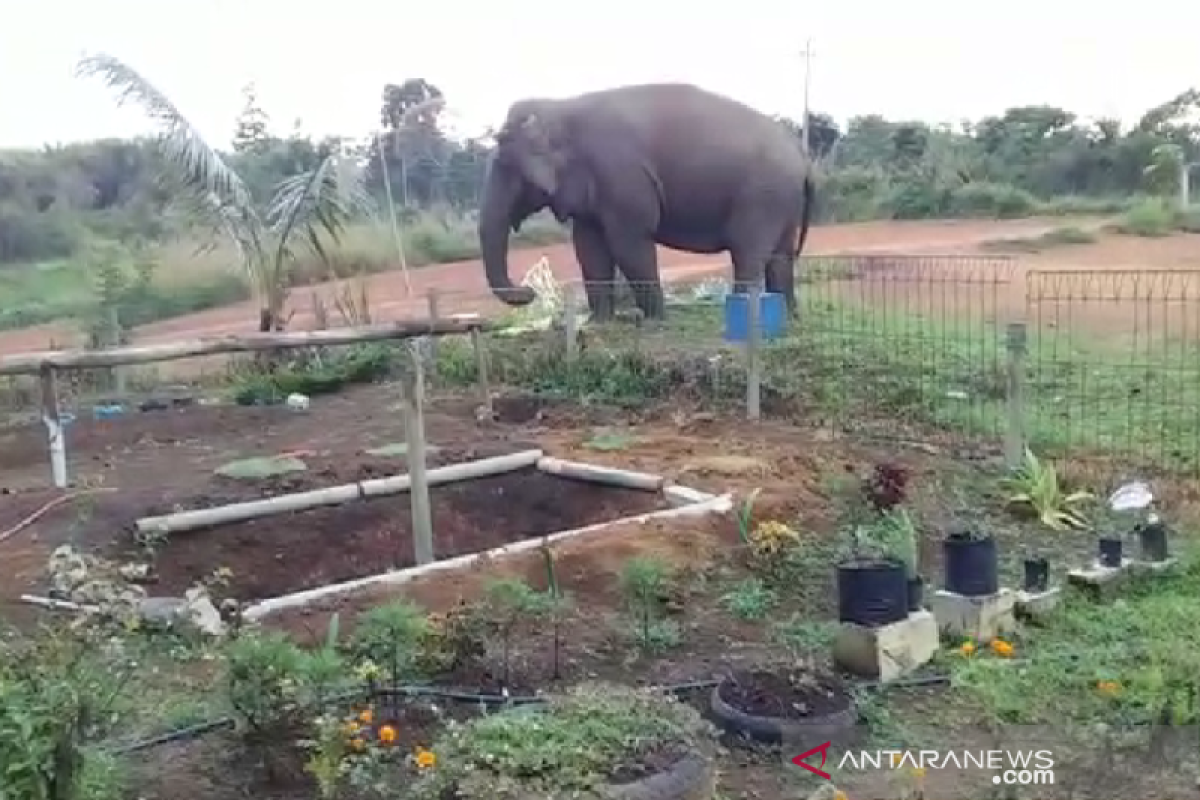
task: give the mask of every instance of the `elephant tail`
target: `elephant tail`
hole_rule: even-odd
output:
[[[815,194],[814,186],[811,176],[806,176],[803,185],[803,209],[795,249],[795,258],[799,258],[803,251],[811,223],[813,202]]]

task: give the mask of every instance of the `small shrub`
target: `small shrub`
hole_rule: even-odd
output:
[[[419,673],[420,652],[429,632],[429,621],[420,608],[404,600],[397,600],[368,610],[360,616],[346,649],[354,662],[360,665],[373,665],[386,672],[395,686]]]
[[[1010,185],[984,182],[970,182],[949,191],[945,212],[954,217],[972,217],[1010,219],[1031,216],[1039,210],[1039,203],[1033,195],[1022,189]]]
[[[768,587],[760,578],[746,578],[720,599],[728,612],[746,621],[758,621],[764,618],[778,600],[775,591]]]
[[[671,571],[668,565],[659,558],[640,556],[626,562],[620,576],[620,586],[628,612],[632,618],[634,638],[639,648],[644,652],[654,652],[677,645],[682,637],[678,625],[673,621],[664,617],[665,600],[670,591]]]
[[[1095,499],[1091,493],[1084,491],[1067,492],[1062,489],[1054,464],[1041,461],[1031,450],[1026,449],[1023,463],[1015,473],[1003,481],[1003,486],[1008,493],[1007,501],[1013,505],[1030,510],[1041,523],[1052,530],[1083,529],[1090,524],[1078,507]]]
[[[492,581],[487,585],[483,602],[483,611],[492,632],[500,641],[502,653],[503,681],[507,686],[511,677],[511,648],[513,637],[521,628],[547,613],[549,608],[546,596],[535,590],[525,581],[517,579],[500,579]]]
[[[1149,238],[1168,236],[1176,227],[1176,212],[1162,199],[1149,199],[1140,203],[1125,213],[1116,228],[1122,233]]]
[[[532,798],[592,797],[607,782],[619,782],[629,774],[642,777],[637,771],[647,757],[679,757],[693,753],[708,756],[713,750],[714,731],[693,708],[666,696],[617,686],[582,686],[561,697],[552,698],[544,710],[493,714],[446,730],[431,748],[438,764],[419,779],[411,790],[411,800],[441,800],[450,796],[462,800],[528,800]]]

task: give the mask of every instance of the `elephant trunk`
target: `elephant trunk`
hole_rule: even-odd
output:
[[[489,287],[496,297],[510,306],[526,306],[535,299],[535,292],[528,287],[514,285],[509,275],[507,262],[510,228],[513,224],[515,203],[520,194],[520,183],[504,169],[493,164],[488,175],[480,214],[479,231],[480,248]]]

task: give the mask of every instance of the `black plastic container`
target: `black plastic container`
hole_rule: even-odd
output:
[[[1028,592],[1035,593],[1045,592],[1048,588],[1049,582],[1049,564],[1047,559],[1043,557],[1031,557],[1023,560],[1023,590]]]
[[[1168,532],[1165,524],[1160,521],[1146,523],[1138,526],[1137,530],[1140,546],[1140,552],[1143,559],[1152,562],[1161,562],[1169,559],[1169,551],[1167,537]]]
[[[837,571],[839,621],[872,627],[886,625],[907,618],[909,605],[909,592],[906,568],[901,562],[880,561],[855,561],[838,564]]]
[[[1102,566],[1112,568],[1120,567],[1122,562],[1122,549],[1123,543],[1121,539],[1117,537],[1101,537],[1098,542],[1099,561]]]
[[[919,576],[907,579],[908,601],[908,609],[909,613],[920,611],[924,604],[924,579]]]
[[[945,585],[947,590],[968,597],[990,596],[997,593],[999,589],[998,567],[996,543],[993,537],[977,538],[966,532],[957,532],[947,535],[943,542],[945,569]]]

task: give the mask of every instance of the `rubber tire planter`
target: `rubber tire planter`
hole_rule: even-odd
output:
[[[965,597],[978,597],[994,595],[999,591],[999,584],[996,541],[991,537],[979,539],[950,534],[943,541],[945,568],[945,585],[947,590]]]
[[[611,785],[601,788],[599,794],[606,800],[712,800],[716,787],[715,767],[713,761],[698,754],[692,754],[680,760],[666,770],[631,783],[618,785]]]
[[[736,708],[720,698],[722,683],[712,690],[710,703],[713,716],[729,731],[761,743],[828,741],[853,729],[858,719],[857,709],[852,699],[847,696],[848,704],[846,708],[830,714],[806,719],[789,719],[751,715]]]
[[[872,561],[868,562],[848,562],[837,565],[838,612],[840,621],[871,627],[886,625],[906,619],[909,613],[909,590],[906,567],[901,563],[888,561]]]

